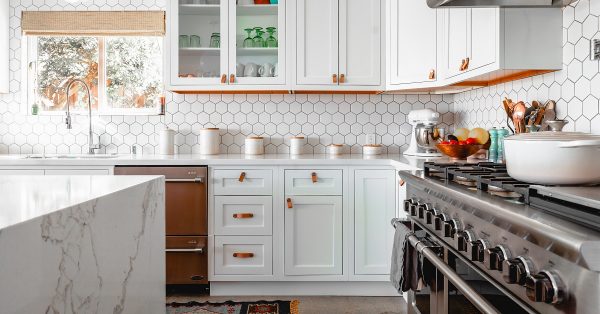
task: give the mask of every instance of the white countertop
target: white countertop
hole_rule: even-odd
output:
[[[404,156],[399,154],[368,156],[358,154],[334,156],[323,154],[312,154],[294,155],[278,154],[254,156],[239,154],[223,154],[219,155],[118,155],[107,158],[86,158],[84,154],[78,158],[57,158],[49,154],[44,158],[28,158],[28,155],[0,155],[0,166],[106,166],[129,165],[199,165],[216,166],[239,165],[260,165],[264,166],[287,165],[340,165],[351,166],[370,165],[374,166],[383,165],[393,166],[402,169],[410,169],[421,168],[423,162],[431,159]]]
[[[158,178],[157,176],[128,176],[124,177],[102,176],[0,176],[0,194],[1,198],[0,209],[0,230],[67,208],[81,204],[85,202],[97,199]]]

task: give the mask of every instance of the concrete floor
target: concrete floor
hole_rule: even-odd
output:
[[[204,296],[182,295],[172,295],[167,298],[167,302],[178,302],[183,303],[192,301],[203,302],[212,302],[217,303],[230,300],[239,302],[246,301],[271,300],[299,300],[299,312],[302,314],[365,314],[406,314],[406,303],[402,297],[331,297],[327,296],[295,297],[284,296],[286,297],[264,296],[258,297],[254,296],[250,297],[222,297]]]

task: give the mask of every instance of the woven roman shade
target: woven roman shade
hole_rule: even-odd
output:
[[[165,36],[165,11],[23,11],[21,25],[23,34],[35,36]]]

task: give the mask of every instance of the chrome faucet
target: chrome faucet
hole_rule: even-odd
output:
[[[87,154],[94,155],[96,150],[100,149],[100,144],[94,146],[92,123],[92,113],[91,94],[89,86],[83,80],[79,79],[72,79],[67,86],[66,97],[67,97],[66,102],[66,117],[65,122],[68,129],[72,129],[72,121],[70,113],[70,106],[69,102],[70,90],[72,86],[76,83],[82,84],[85,88],[87,93],[88,99],[89,126],[88,143],[89,149]]]

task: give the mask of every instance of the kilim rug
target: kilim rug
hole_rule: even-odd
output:
[[[293,300],[291,301],[267,301],[245,302],[237,302],[229,301],[222,303],[212,303],[208,302],[202,303],[192,301],[188,303],[168,303],[166,313],[169,314],[299,314],[298,308],[299,300]]]

